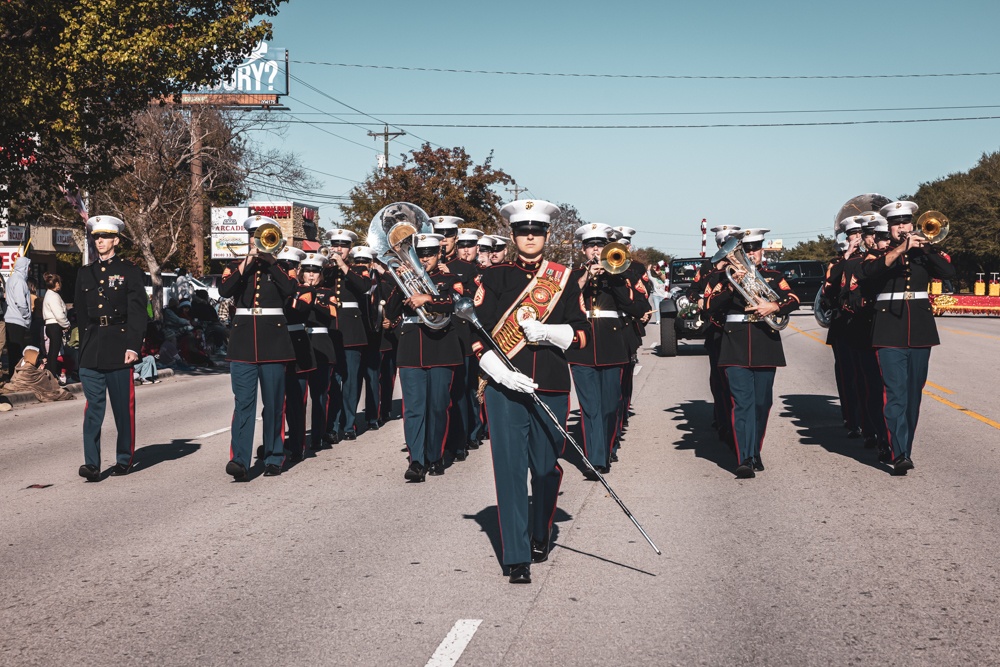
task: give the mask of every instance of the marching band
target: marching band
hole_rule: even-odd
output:
[[[235,312],[228,349],[234,405],[228,475],[241,482],[250,478],[258,386],[263,403],[263,443],[256,452],[265,476],[275,476],[313,451],[355,438],[401,416],[409,461],[401,477],[411,484],[445,473],[446,466],[463,461],[488,438],[491,444],[504,563],[512,583],[530,583],[530,565],[547,559],[563,470],[558,462],[568,442],[580,450],[587,479],[601,481],[655,550],[655,546],[604,480],[616,461],[630,412],[632,379],[650,310],[648,272],[629,250],[636,229],[588,223],[575,230],[582,256],[575,269],[546,259],[546,240],[560,207],[542,200],[514,200],[501,208],[510,236],[488,235],[455,216],[430,216],[412,203],[389,204],[374,217],[364,246],[353,231],[338,228],[326,233],[329,253],[309,253],[287,245],[275,220],[257,214],[243,223],[251,238],[247,254],[225,269],[219,294],[234,301]],[[900,476],[913,468],[913,443],[931,347],[940,344],[926,291],[929,280],[955,277],[949,257],[934,245],[947,234],[948,221],[938,214],[914,220],[916,203],[882,199],[878,210],[857,210],[839,220],[836,229],[845,236],[838,255],[829,262],[814,314],[828,332],[846,437],[859,438]],[[762,263],[765,228],[713,227],[719,251],[703,264],[688,296],[710,323],[706,338],[716,430],[733,451],[736,478],[748,480],[764,469],[761,452],[769,415],[776,368],[786,365],[780,332],[800,302],[783,275]],[[132,390],[118,378],[144,321],[134,298],[135,271],[112,254],[121,221],[95,215],[89,229],[102,253],[98,262],[81,270],[77,297],[90,323],[84,342],[85,391],[95,406],[85,424],[85,463],[79,473],[89,481],[100,480],[99,432],[105,385],[110,392],[119,430],[117,474],[128,474],[135,443],[124,408]],[[582,449],[565,430],[572,389],[579,400]],[[92,340],[113,331],[122,335],[100,349],[116,356],[87,361]],[[401,414],[393,413],[393,396],[397,372],[403,397]],[[105,288],[104,274],[113,261],[119,282]],[[365,387],[365,420],[356,418],[363,383]]]

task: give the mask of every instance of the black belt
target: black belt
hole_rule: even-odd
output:
[[[100,316],[96,318],[98,325],[104,327],[108,326],[124,324],[127,322],[127,318],[122,316]]]

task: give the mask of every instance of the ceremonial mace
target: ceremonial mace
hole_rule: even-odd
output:
[[[537,394],[532,391],[531,395],[537,405],[546,413],[563,437],[570,442],[586,465],[602,484],[611,496],[657,554],[662,556],[661,552],[640,524],[605,479],[589,460],[581,447],[562,426],[556,416]],[[454,315],[459,318],[468,322],[476,328],[490,344],[511,371],[520,372],[484,328],[480,322],[475,312],[472,300],[467,296],[454,301]]]

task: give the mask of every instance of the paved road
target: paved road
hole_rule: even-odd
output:
[[[699,345],[682,346],[680,357],[664,360],[644,351],[636,384],[636,415],[610,480],[665,553],[657,558],[602,489],[568,466],[557,521],[557,545],[548,563],[534,567],[532,586],[510,586],[498,566],[495,500],[488,446],[423,485],[405,484],[400,421],[307,460],[282,476],[235,484],[224,473],[231,406],[227,377],[178,378],[138,389],[138,467],[132,475],[87,485],[75,474],[83,456],[78,434],[83,402],[31,406],[0,415],[0,555],[6,575],[0,599],[0,665],[425,665],[453,629],[467,640],[459,665],[662,665],[997,664],[1000,647],[998,561],[1000,407],[995,393],[1000,321],[969,318],[939,319],[945,345],[932,354],[929,388],[915,447],[915,472],[895,478],[839,426],[830,352],[808,312],[784,332],[789,367],[779,371],[764,457],[768,469],[753,480],[735,481],[732,457],[709,430],[710,408],[706,359]]]

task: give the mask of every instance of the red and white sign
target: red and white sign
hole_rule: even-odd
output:
[[[248,251],[248,235],[243,223],[250,215],[248,207],[212,207],[211,212],[211,259],[230,259],[245,255]]]
[[[19,251],[19,247],[15,246],[0,246],[0,273],[5,279],[9,277],[16,261],[20,256]]]

